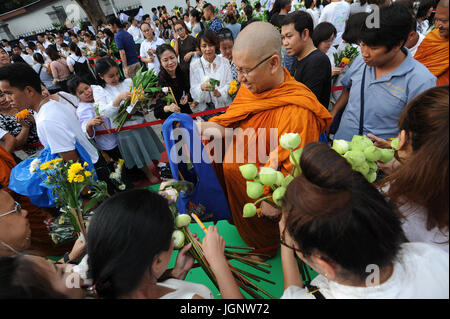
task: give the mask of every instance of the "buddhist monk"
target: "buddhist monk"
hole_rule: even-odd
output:
[[[263,22],[253,22],[238,34],[233,50],[233,62],[236,66],[241,87],[234,101],[224,114],[211,118],[209,122],[197,123],[199,130],[203,136],[223,137],[227,128],[233,128],[237,134],[225,149],[225,158],[222,166],[225,185],[234,225],[247,245],[259,249],[277,246],[281,240],[277,222],[267,217],[280,212],[266,201],[261,203],[261,215],[250,218],[243,218],[243,206],[247,203],[256,201],[249,198],[246,193],[246,182],[239,170],[239,166],[248,163],[255,142],[258,154],[262,147],[267,147],[264,151],[270,159],[265,162],[257,161],[252,163],[259,167],[269,167],[279,170],[285,175],[292,173],[293,167],[289,159],[289,152],[277,144],[272,146],[273,139],[277,142],[284,133],[299,133],[302,139],[301,148],[312,141],[318,141],[319,137],[331,124],[332,118],[326,108],[320,104],[315,95],[304,85],[296,81],[281,64],[281,35],[271,24]],[[237,142],[246,129],[253,129],[253,135],[244,141],[243,145]],[[279,129],[276,136],[271,136],[270,131],[271,127]],[[261,134],[265,134],[262,144],[256,141]],[[236,160],[244,152],[244,162]],[[276,255],[276,249],[266,253]],[[271,192],[266,188],[266,194]]]
[[[414,57],[418,61],[425,65],[433,75],[437,76],[437,81],[436,85],[442,85],[449,84],[449,0],[441,0],[438,4],[435,15],[435,29],[427,35],[420,45]]]

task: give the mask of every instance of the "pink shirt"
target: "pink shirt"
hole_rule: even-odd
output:
[[[52,61],[50,65],[52,72],[53,78],[58,81],[62,81],[68,79],[70,76],[70,71],[64,58],[60,58],[60,59],[56,61]]]

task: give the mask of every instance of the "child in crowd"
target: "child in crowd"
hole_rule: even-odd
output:
[[[161,160],[161,155],[165,150],[163,145],[151,127],[143,127],[138,129],[122,131],[117,134],[120,153],[122,154],[127,168],[130,169],[136,166],[144,172],[148,180],[153,184],[160,182],[159,177],[154,175],[148,168],[153,162],[157,168],[157,161]],[[122,80],[116,63],[107,56],[98,60],[95,70],[100,84],[92,87],[95,104],[98,103],[100,115],[106,117],[113,121],[118,114],[119,107],[122,101],[131,100],[131,94],[129,91],[132,80],[128,79]],[[144,116],[138,111],[128,120],[127,125],[132,125],[141,124],[145,122]],[[116,124],[112,122],[112,127],[115,128]]]

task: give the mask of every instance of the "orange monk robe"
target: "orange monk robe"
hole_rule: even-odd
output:
[[[299,133],[302,138],[301,148],[311,142],[318,141],[320,135],[328,128],[332,121],[332,117],[325,107],[321,105],[314,94],[304,85],[298,82],[284,68],[285,81],[271,90],[258,94],[253,94],[243,85],[240,89],[234,101],[225,113],[209,120],[228,128],[255,129],[256,135],[261,134],[258,129],[266,129],[266,141],[265,146],[268,154],[270,150],[270,157],[277,157],[278,167],[272,167],[281,171],[285,176],[293,171],[293,166],[289,159],[290,152],[280,146],[270,149],[270,128],[278,128],[278,135],[274,137],[278,141],[281,136],[286,133]],[[242,149],[237,155],[236,146],[236,137],[225,150],[225,159],[222,165],[228,200],[234,223],[240,235],[247,245],[259,249],[279,245],[280,235],[277,223],[264,217],[243,218],[243,206],[247,203],[256,201],[249,198],[246,193],[246,181],[242,176],[239,170],[239,166],[248,163],[248,155],[249,139],[244,139],[244,163],[236,163],[236,156],[242,155]],[[258,156],[256,156],[256,167],[270,166],[272,160],[266,163],[258,162]],[[231,151],[233,161],[227,162]],[[259,146],[257,142],[256,150]]]
[[[10,194],[16,202],[20,203],[22,208],[28,211],[27,217],[30,223],[31,235],[31,244],[30,249],[34,254],[38,254],[44,256],[58,256],[63,254],[70,249],[70,245],[74,245],[71,243],[55,248],[52,242],[46,226],[45,226],[44,221],[51,216],[50,214],[30,202],[29,198],[18,194],[7,188],[9,184],[11,170],[16,166],[16,162],[10,153],[0,146],[0,182],[4,190]]]
[[[427,35],[418,48],[414,58],[428,68],[431,73],[437,77],[436,86],[449,84],[449,39],[441,36],[438,29],[435,29]]]

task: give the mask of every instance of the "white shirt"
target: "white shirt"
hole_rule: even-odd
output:
[[[43,44],[44,48],[47,49],[48,47],[49,46],[53,44],[49,41],[47,39]]]
[[[4,136],[10,132],[8,132],[6,131],[1,128],[0,129],[0,140],[3,139]]]
[[[216,108],[228,106],[232,103],[232,99],[229,95],[228,92],[232,78],[230,63],[223,57],[217,55],[212,64],[205,60],[204,57],[191,62],[190,67],[190,79],[191,87],[190,92],[193,100],[199,103],[194,112],[199,112],[204,111],[207,107],[206,103],[212,102]],[[206,78],[212,78],[220,81],[220,86],[216,88],[220,92],[221,97],[215,97],[210,91],[201,91],[201,85],[205,82]],[[215,70],[212,66],[215,65]]]
[[[131,34],[133,37],[133,39],[136,44],[141,44],[144,39],[144,37],[140,29],[136,26],[131,25],[128,29],[127,32]]]
[[[101,116],[109,118],[111,121],[112,128],[116,128],[117,124],[112,122],[118,116],[119,107],[113,106],[113,102],[116,97],[121,93],[129,91],[132,79],[127,78],[116,86],[112,86],[108,84],[105,85],[105,88],[97,85],[92,86],[95,103],[99,103],[99,112]],[[144,118],[140,116],[133,115],[131,119],[126,122],[126,126],[144,123]]]
[[[333,45],[339,45],[342,40],[342,35],[345,30],[345,26],[350,14],[350,4],[344,0],[339,1],[341,2],[333,2],[324,7],[319,20],[319,23],[328,22],[334,25],[337,31],[337,34]]]
[[[319,9],[315,7],[316,8],[310,9],[306,9],[306,12],[310,14],[313,20],[314,28],[316,27],[319,22],[320,12],[319,14]]]
[[[87,58],[83,56],[80,57],[75,55],[76,54],[71,54],[66,60],[67,65],[70,66],[74,66],[75,64],[75,62],[81,63],[85,63],[87,60]]]
[[[170,288],[176,290],[161,297],[160,299],[192,299],[195,294],[205,299],[214,299],[214,298],[210,290],[205,286],[201,284],[189,282],[183,280],[173,279],[169,279],[165,281],[156,284],[159,286]]]
[[[50,100],[49,102],[45,103],[35,115],[37,131],[40,141],[45,147],[49,146],[53,154],[61,153],[75,150],[76,141],[80,143],[90,156],[93,163],[95,164],[98,160],[98,153],[94,146],[89,141],[84,132],[83,132],[74,108],[68,104]]]
[[[34,58],[31,56],[27,54],[22,53],[20,56],[22,57],[25,62],[31,66],[33,66],[35,63]]]
[[[404,243],[394,266],[393,274],[387,281],[380,285],[372,287],[358,287],[346,286],[329,280],[325,277],[321,275],[312,280],[311,284],[320,288],[320,291],[326,299],[449,299],[449,255],[441,250],[424,243]],[[315,299],[315,297],[307,292],[306,289],[295,286],[290,286],[284,292],[282,299]]]
[[[409,49],[410,52],[413,57],[416,53],[418,48],[424,39],[425,37],[426,36],[419,32],[417,32],[417,33],[419,37],[418,42],[417,41],[416,45]]]
[[[150,55],[148,54],[148,50],[151,49],[155,50],[160,46],[166,42],[160,38],[154,37],[153,41],[151,43],[149,40],[145,39],[142,43],[140,49],[140,54],[141,58],[150,58]],[[156,75],[158,75],[160,70],[160,62],[156,54],[154,54],[154,62],[152,63],[148,63],[147,65],[149,70],[153,69]]]
[[[97,136],[95,135],[96,131],[100,131],[105,130],[105,126],[101,125],[96,126],[93,128],[94,134],[93,136],[89,136],[86,130],[87,124],[92,118],[96,117],[96,113],[94,107],[94,103],[88,103],[80,102],[76,112],[83,131],[89,138],[94,138],[97,145],[101,150],[111,150],[117,147],[118,143],[117,138],[117,134],[115,133]],[[107,118],[103,118],[105,125],[108,129],[112,128],[110,120]]]

